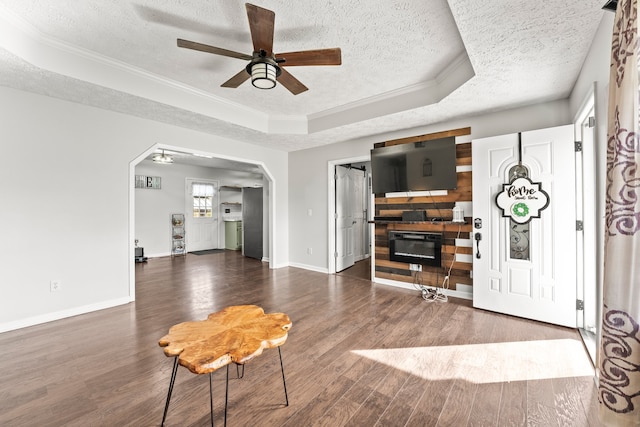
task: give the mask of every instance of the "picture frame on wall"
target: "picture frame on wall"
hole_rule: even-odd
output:
[[[157,177],[140,175],[135,175],[135,188],[148,189],[161,189],[161,177]]]

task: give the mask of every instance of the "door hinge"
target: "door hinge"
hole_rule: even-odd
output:
[[[338,252],[335,252],[334,254],[334,258],[338,258]]]
[[[584,310],[584,301],[582,300],[577,299],[576,302],[576,310]]]
[[[583,221],[581,220],[577,220],[576,223],[576,231],[583,231],[584,227]]]
[[[582,152],[582,142],[580,141],[575,141],[575,152]]]
[[[591,128],[595,127],[595,118],[594,116],[590,116],[588,119],[588,124],[589,128]]]

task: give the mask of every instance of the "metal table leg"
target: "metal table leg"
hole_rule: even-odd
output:
[[[289,406],[288,396],[287,391],[285,377],[283,364],[281,350],[279,345],[278,348],[280,358],[280,362],[282,374],[283,384],[285,393],[286,405],[287,406]]]
[[[178,357],[175,357],[171,376],[170,383],[165,406],[161,426],[164,427],[164,425],[176,377],[178,365]],[[213,391],[213,384],[212,373],[209,373],[210,406],[210,412],[211,426],[214,427],[214,414]],[[224,426],[226,427],[227,417],[228,399],[229,377],[229,364],[227,364],[226,369],[225,399],[224,414]],[[278,347],[283,384],[285,395],[286,406],[289,406],[289,403],[284,370],[281,348]],[[244,366],[243,364],[241,376],[237,371],[238,378],[244,378]]]
[[[178,364],[178,356],[174,357],[174,363],[170,381],[170,384],[167,397],[163,415],[161,426],[163,427],[164,425],[168,409],[173,388],[174,385],[177,372]]]
[[[224,418],[224,426],[226,427],[227,417],[228,397],[229,374],[229,364],[227,364],[226,368],[226,380],[225,397]]]
[[[213,396],[212,373],[209,373],[209,378],[210,398],[210,410],[211,426],[214,427],[214,413]]]

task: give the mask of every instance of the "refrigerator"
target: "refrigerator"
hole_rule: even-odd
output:
[[[242,246],[244,255],[255,259],[262,260],[263,254],[263,188],[244,187],[242,195],[242,206],[243,242]]]

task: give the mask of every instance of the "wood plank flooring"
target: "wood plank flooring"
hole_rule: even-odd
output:
[[[262,263],[230,251],[218,254],[154,259],[136,266],[136,303],[0,334],[0,426],[160,426],[173,361],[165,357],[157,342],[174,323],[205,318],[207,314],[229,305],[258,304],[268,312],[286,312],[294,324],[282,350],[290,405],[286,406],[277,350],[268,350],[247,364],[244,378],[235,380],[235,369],[231,368],[228,426],[597,426],[597,393],[592,376],[544,375],[548,368],[524,365],[519,359],[487,360],[483,355],[484,347],[531,340],[579,340],[579,334],[573,330],[473,309],[469,301],[451,299],[446,303],[426,303],[417,292],[379,285],[348,274],[329,275],[293,268],[270,270]],[[209,426],[208,375],[197,376],[181,367],[178,372],[166,426]],[[214,373],[215,424],[222,425],[225,369]],[[491,380],[508,369],[524,376],[519,380]],[[538,368],[543,376],[528,380],[526,374]]]

